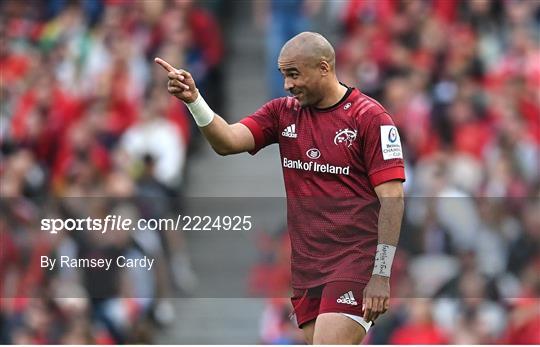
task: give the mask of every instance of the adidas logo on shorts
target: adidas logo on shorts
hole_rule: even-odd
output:
[[[341,296],[337,299],[337,303],[348,304],[354,306],[358,305],[358,304],[353,295],[352,291],[349,291]]]

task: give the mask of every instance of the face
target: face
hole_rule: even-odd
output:
[[[293,95],[299,102],[302,107],[313,105],[317,105],[322,99],[320,91],[320,87],[322,80],[321,70],[319,66],[310,65],[301,59],[288,57],[286,54],[281,54],[278,60],[278,67],[284,78],[284,89]]]

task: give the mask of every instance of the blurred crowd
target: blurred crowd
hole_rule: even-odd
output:
[[[181,234],[138,233],[136,237],[119,234],[96,238],[67,233],[51,238],[38,232],[41,210],[60,217],[97,216],[114,210],[140,219],[180,212],[185,164],[198,133],[184,106],[165,92],[166,74],[151,61],[157,56],[191,71],[204,97],[218,114],[224,110],[223,82],[224,38],[225,1],[194,2],[187,0],[149,1],[105,0],[4,0],[0,2],[0,190],[3,201],[0,210],[0,298],[0,343],[102,343],[151,342],[155,327],[175,319],[171,307],[162,299],[175,290],[189,292],[196,282]],[[358,0],[322,2],[315,0],[271,0],[254,4],[254,19],[266,34],[269,97],[280,95],[283,81],[275,76],[275,57],[283,42],[324,16],[337,30],[337,67],[340,80],[379,100],[389,111],[400,130],[407,166],[407,206],[399,249],[393,270],[391,311],[380,318],[368,337],[369,343],[465,343],[540,343],[540,3],[533,0]],[[47,276],[36,270],[39,254],[156,256],[161,264],[150,275],[134,272],[95,277],[91,272],[77,279],[69,271]],[[288,288],[288,241],[285,233],[260,239],[261,263],[254,266],[250,286],[257,295]],[[302,340],[289,318],[290,306],[287,299],[270,299],[261,319],[261,343],[294,343]],[[116,198],[113,203],[100,197]]]
[[[340,80],[379,100],[391,114],[400,132],[406,160],[406,211],[398,251],[393,270],[391,311],[379,319],[367,338],[369,344],[495,344],[540,344],[540,3],[536,1],[454,0],[351,0],[327,4],[331,22],[338,22],[337,67]],[[275,300],[268,303],[261,325],[262,335],[267,342],[300,342],[302,338],[292,333],[283,312],[291,309],[288,303]],[[261,270],[274,275],[276,283],[283,283],[279,268],[285,263],[277,258],[259,266]],[[303,16],[310,18],[309,1],[305,0]],[[267,244],[283,251],[282,243],[273,240]],[[259,285],[258,289],[264,291],[267,287]]]
[[[540,343],[540,148],[540,3],[533,1],[397,1],[376,1],[351,1],[345,9],[343,20],[344,38],[339,51],[342,78],[380,99],[393,117],[402,135],[407,166],[407,210],[402,231],[400,252],[393,276],[394,308],[374,329],[370,341],[374,343],[444,343],[467,344],[506,343]]]
[[[195,128],[183,104],[166,93],[167,74],[152,61],[157,55],[177,66],[184,66],[196,76],[198,87],[217,111],[221,111],[223,101],[221,93],[223,48],[221,29],[211,6],[204,8],[191,1],[56,0],[0,1],[0,93],[1,97],[0,120],[0,186],[2,201],[0,223],[0,294],[0,343],[51,344],[152,342],[152,329],[175,319],[172,304],[162,298],[170,298],[178,291],[189,293],[196,283],[182,235],[178,233],[138,233],[133,235],[116,233],[106,236],[75,232],[49,237],[38,231],[41,217],[73,218],[102,217],[113,212],[136,219],[160,217],[180,213],[185,161],[190,151]],[[149,256],[155,257],[158,264],[152,272],[140,271],[56,271],[51,275],[40,270],[39,254],[97,258],[122,255],[134,259]]]

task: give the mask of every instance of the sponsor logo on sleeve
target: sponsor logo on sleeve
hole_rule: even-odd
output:
[[[384,160],[403,158],[400,137],[396,127],[391,125],[384,125],[380,127],[382,152]]]

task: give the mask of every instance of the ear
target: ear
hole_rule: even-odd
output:
[[[330,73],[331,69],[329,64],[328,62],[323,60],[323,61],[320,62],[319,67],[320,71],[322,76],[326,76]]]

